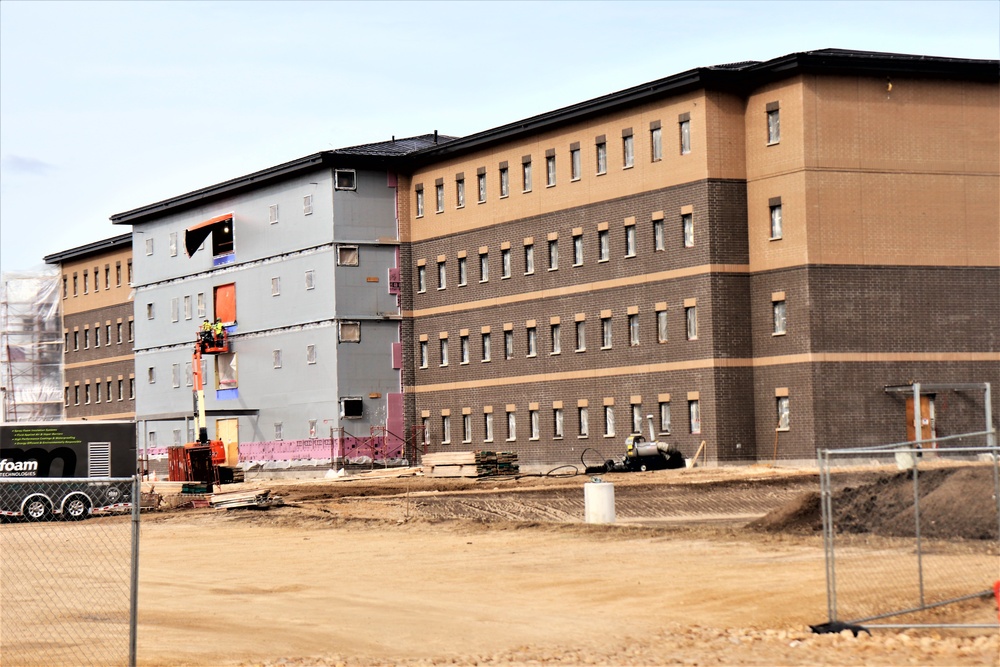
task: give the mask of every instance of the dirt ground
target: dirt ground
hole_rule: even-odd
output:
[[[754,466],[602,475],[615,486],[617,522],[612,526],[583,523],[585,476],[474,480],[403,478],[279,481],[252,480],[224,489],[268,487],[286,503],[266,510],[169,509],[143,514],[141,529],[138,664],[143,667],[175,666],[504,665],[1000,665],[1000,634],[995,630],[875,629],[872,634],[812,634],[808,625],[827,621],[825,566],[815,472]],[[844,504],[837,510],[854,521],[852,531],[872,531],[871,553],[844,556],[862,561],[889,546],[877,541],[892,528],[864,526],[864,515],[877,516],[872,499],[900,495],[884,492],[898,475],[890,471],[879,474],[842,474],[836,478]],[[1000,556],[996,552],[996,515],[988,503],[967,508],[983,517],[963,519],[973,536],[951,535],[927,539],[948,567],[960,572],[970,556],[966,547],[990,533],[1000,579]],[[996,601],[983,597],[938,611],[937,618],[950,621],[997,620]],[[943,472],[932,491],[945,507],[946,495],[979,483],[983,473]],[[971,504],[951,498],[951,511]],[[950,493],[948,477],[959,475]]]

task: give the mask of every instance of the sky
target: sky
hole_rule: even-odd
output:
[[[698,67],[748,60],[764,61],[794,52],[831,48],[1000,60],[1000,1],[857,2],[360,2],[65,2],[2,0],[0,4],[0,271],[42,270],[44,256],[131,231],[128,225],[111,225],[110,216],[324,150],[434,132],[464,136]]]

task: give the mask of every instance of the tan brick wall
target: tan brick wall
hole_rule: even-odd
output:
[[[61,265],[61,272],[68,280],[68,296],[63,299],[63,314],[68,315],[113,306],[127,301],[131,289],[128,283],[127,265],[132,255],[130,246],[117,251],[90,256],[84,259],[67,261]],[[121,262],[121,285],[116,285],[116,262]],[[105,279],[105,265],[110,270],[111,288],[106,290]],[[93,273],[97,267],[101,287],[95,291]],[[78,285],[77,296],[73,294],[73,273],[77,273]],[[83,275],[86,270],[88,277],[89,285],[86,295],[83,288]]]

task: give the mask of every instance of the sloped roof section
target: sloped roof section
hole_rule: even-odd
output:
[[[459,138],[436,133],[398,139],[394,137],[391,140],[338,149],[333,152],[340,155],[389,156],[404,156],[423,149],[431,148]]]

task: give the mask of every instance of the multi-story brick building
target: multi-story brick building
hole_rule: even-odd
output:
[[[131,234],[124,234],[49,255],[44,258],[45,262],[59,266],[61,274],[62,321],[64,357],[64,405],[66,419],[132,419],[135,414],[133,303],[131,299],[131,279],[132,265]]]
[[[817,447],[880,444],[908,439],[905,401],[884,388],[911,382],[1000,384],[1000,152],[997,62],[824,50],[767,61],[700,68],[426,149],[414,155],[400,209],[404,294],[404,380],[409,420],[424,427],[432,451],[487,448],[518,451],[522,461],[556,463],[578,460],[585,449],[593,462],[621,452],[626,434],[645,430],[645,415],[652,414],[659,436],[691,456],[705,440],[709,461],[813,459]],[[984,393],[973,391],[929,396],[935,436],[983,430]],[[993,415],[1000,415],[997,392],[993,393]]]

